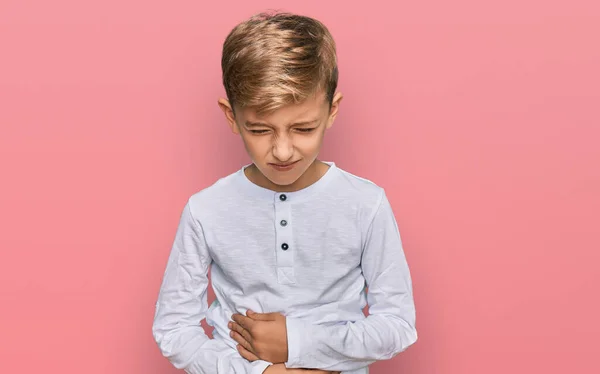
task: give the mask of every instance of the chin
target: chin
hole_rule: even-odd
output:
[[[292,174],[282,175],[286,173],[278,172],[270,169],[268,174],[263,174],[274,184],[281,186],[287,186],[291,185],[297,181],[303,173],[298,173],[298,171],[294,171]],[[268,165],[267,170],[271,168]]]

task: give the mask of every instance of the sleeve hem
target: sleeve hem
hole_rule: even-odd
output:
[[[287,341],[288,347],[288,360],[283,364],[288,368],[298,368],[302,367],[301,356],[302,350],[302,346],[301,335],[298,333],[303,330],[302,327],[301,321],[298,319],[287,317],[286,318]]]
[[[272,365],[272,363],[265,361],[256,361],[259,363],[252,368],[251,373],[252,374],[262,374],[268,367]]]

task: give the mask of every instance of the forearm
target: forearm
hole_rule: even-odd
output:
[[[343,325],[328,326],[314,325],[305,321],[291,318],[287,318],[288,336],[288,360],[285,365],[290,368],[297,368],[301,367],[340,371],[350,371],[360,369],[380,360],[390,359],[411,345],[416,341],[416,330],[405,321],[394,316],[370,315],[366,319],[355,322],[349,322]]]
[[[153,335],[161,352],[176,368],[185,370],[188,374],[261,374],[271,363],[260,360],[250,362],[241,357],[236,350],[228,346],[224,341],[208,338],[199,324],[185,322],[186,318],[182,315],[174,312],[168,305],[158,306],[153,328]]]

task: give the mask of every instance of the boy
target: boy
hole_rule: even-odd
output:
[[[325,131],[331,127],[337,115],[343,94],[336,91],[338,77],[335,44],[325,25],[311,18],[289,14],[268,15],[263,13],[235,27],[224,42],[222,59],[223,81],[228,99],[218,101],[233,132],[240,136],[252,163],[191,196],[183,209],[156,306],[153,335],[162,353],[174,366],[192,374],[251,373],[328,373],[365,374],[373,362],[392,358],[417,340],[411,280],[395,218],[384,190],[373,183],[344,171],[331,162],[317,160]],[[207,291],[209,266],[217,301],[207,307]],[[213,340],[207,337],[199,323],[204,318],[215,328]],[[369,317],[362,314],[368,301]]]

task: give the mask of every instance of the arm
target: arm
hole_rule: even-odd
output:
[[[299,319],[287,318],[286,323],[288,338],[288,360],[285,364],[288,368],[306,367],[330,370],[349,371],[367,366],[376,361],[390,359],[413,344],[418,339],[415,327],[415,312],[410,274],[403,250],[401,239],[395,218],[384,191],[382,190],[379,205],[374,214],[368,229],[364,245],[361,265],[368,288],[367,299],[369,307],[369,315],[364,320],[333,326],[325,326],[315,325]]]
[[[207,337],[199,323],[205,316],[208,306],[207,301],[208,271],[211,261],[200,224],[194,219],[188,202],[184,207],[164,275],[156,306],[152,332],[162,354],[178,369],[184,369],[189,374],[261,374],[271,363],[259,360],[250,363],[224,343]]]

